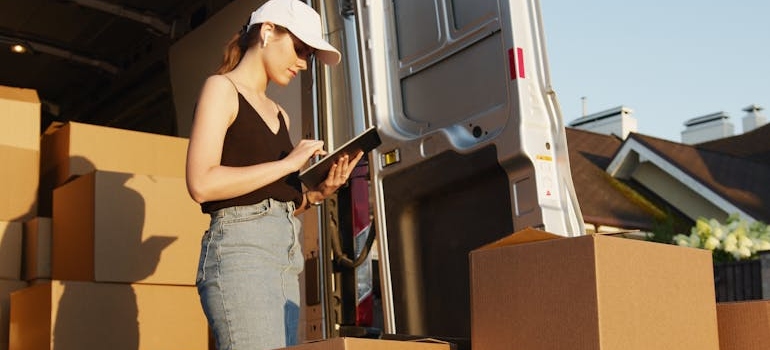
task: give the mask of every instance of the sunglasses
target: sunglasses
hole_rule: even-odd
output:
[[[307,45],[292,34],[289,36],[291,36],[293,43],[294,50],[298,58],[301,58],[308,62],[313,60],[316,49],[312,47]]]

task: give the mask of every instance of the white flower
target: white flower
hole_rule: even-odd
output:
[[[729,233],[725,238],[723,242],[723,248],[726,252],[731,253],[738,249],[737,245],[738,247],[738,240],[734,233]]]
[[[708,237],[711,233],[711,227],[709,222],[704,218],[700,218],[698,219],[697,219],[695,224],[696,225],[691,228],[691,234],[697,234],[703,237]]]
[[[689,243],[690,241],[689,237],[683,234],[678,234],[673,237],[673,239],[674,243],[680,246],[689,247]]]
[[[689,234],[677,234],[672,239],[672,243],[682,246],[707,249],[715,252],[714,257],[723,257],[718,252],[725,252],[731,255],[736,260],[743,260],[755,258],[758,251],[770,251],[770,226],[760,221],[755,221],[749,224],[746,220],[740,218],[740,214],[732,214],[726,219],[724,224],[713,218],[709,219],[702,217],[698,218],[690,229]]]
[[[722,240],[725,236],[725,231],[721,225],[720,226],[714,227],[712,230],[712,236],[718,239],[718,240]]]
[[[741,247],[736,250],[732,252],[733,256],[738,260],[749,258],[751,256],[751,252],[749,248],[747,247]]]
[[[721,244],[718,238],[712,236],[712,237],[707,238],[705,242],[704,243],[704,248],[712,251],[721,247]]]
[[[692,247],[701,248],[701,237],[699,234],[695,233],[694,233],[689,236],[689,241],[688,246]]]
[[[744,235],[743,235],[738,238],[738,246],[742,248],[750,248],[753,246],[753,242],[751,239]]]
[[[737,225],[732,229],[729,231],[734,234],[738,237],[745,237],[747,234],[746,226],[742,224]]]
[[[761,251],[770,250],[770,242],[766,240],[761,239],[757,239],[755,242],[756,251]]]

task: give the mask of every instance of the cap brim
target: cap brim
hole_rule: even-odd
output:
[[[335,48],[334,50],[322,49],[312,46],[318,50],[315,54],[319,61],[330,66],[338,64],[341,60],[341,55]]]
[[[311,36],[305,35],[302,33],[296,33],[292,32],[297,38],[307,45],[316,49],[317,51],[314,55],[323,63],[329,65],[337,65],[341,60],[341,54],[337,49],[326,41],[318,37],[311,39]]]

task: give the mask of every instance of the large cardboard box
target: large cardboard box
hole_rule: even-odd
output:
[[[10,296],[12,292],[27,287],[26,283],[22,281],[4,280],[0,280],[0,350],[8,350],[9,338],[10,316]]]
[[[40,284],[22,289],[11,294],[10,350],[75,350],[92,349],[137,350],[177,349],[182,350],[206,350],[208,346],[207,323],[202,311],[195,286],[173,286],[53,281],[52,283]]]
[[[770,348],[770,300],[755,300],[753,301],[727,302],[717,304],[717,314],[719,333],[720,350],[764,350]]]
[[[0,86],[0,145],[10,146],[30,150],[39,151],[40,147],[40,103],[36,90],[4,86]]]
[[[200,240],[209,223],[209,217],[201,212],[199,205],[190,199],[187,192],[184,178],[167,177],[100,171],[95,171],[77,178],[57,188],[54,193],[52,256],[52,280],[66,280],[183,285],[194,285],[200,249]]]
[[[11,280],[19,280],[21,272],[22,246],[22,224],[19,222],[10,222],[0,221],[0,279]]]
[[[41,217],[37,217],[23,223],[23,237],[22,278],[27,281],[42,279],[51,279],[51,255],[52,233],[52,225],[51,218]]]
[[[320,341],[307,343],[285,348],[287,350],[382,350],[450,350],[450,344],[441,342],[429,341],[401,341],[376,339],[356,338],[340,337]]]
[[[567,238],[532,229],[527,229],[470,252],[471,276],[471,340],[473,349],[601,349],[605,350],[692,349],[706,350],[719,348],[711,251],[609,236],[595,235]]]
[[[184,138],[120,129],[74,122],[55,123],[48,128],[40,140],[40,163],[40,216],[50,216],[51,204],[51,191],[74,176],[83,175],[96,170],[174,177],[184,177],[188,139]]]
[[[0,221],[23,221],[36,216],[37,207],[39,165],[39,151],[0,144]]]

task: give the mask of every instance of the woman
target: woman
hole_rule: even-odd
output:
[[[219,350],[279,348],[295,344],[299,310],[299,277],[303,264],[297,215],[332,194],[345,183],[362,155],[341,158],[332,168],[324,183],[303,193],[296,173],[312,156],[325,154],[322,141],[302,140],[294,147],[288,133],[290,121],[284,109],[265,95],[269,81],[285,87],[315,56],[325,64],[334,65],[340,61],[340,53],[322,38],[320,17],[312,8],[298,0],[270,0],[251,14],[248,24],[228,43],[221,68],[204,83],[194,116],[187,157],[187,186],[191,196],[211,218],[211,223],[203,238],[196,282],[204,311],[215,336]]]

